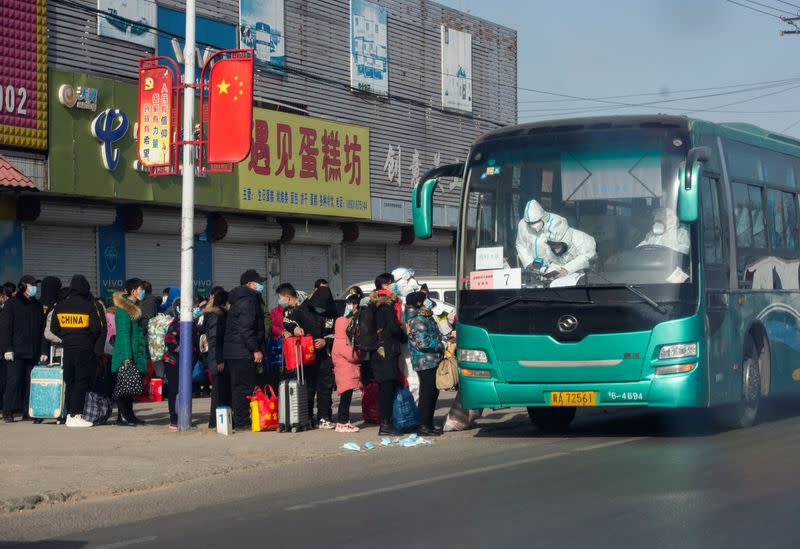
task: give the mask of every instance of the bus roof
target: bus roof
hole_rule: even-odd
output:
[[[682,116],[668,115],[620,115],[563,119],[530,123],[500,128],[484,134],[478,138],[476,144],[497,140],[528,135],[536,135],[584,130],[593,130],[647,128],[669,128],[718,135],[753,145],[781,151],[800,157],[800,140],[750,124],[742,123],[714,123]]]

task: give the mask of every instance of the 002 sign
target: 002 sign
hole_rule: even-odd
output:
[[[28,115],[26,107],[28,95],[27,89],[23,87],[16,88],[12,85],[4,86],[0,83],[0,112],[10,114],[15,114],[20,116],[24,116]]]

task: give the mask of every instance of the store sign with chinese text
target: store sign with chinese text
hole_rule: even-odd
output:
[[[42,150],[47,149],[47,124],[48,120],[46,10],[46,0],[0,0],[0,12],[3,16],[3,29],[0,33],[0,145]]]
[[[370,219],[369,128],[311,117],[295,115],[262,109],[255,109],[252,144],[249,159],[238,165],[239,185],[239,205],[240,209]]]

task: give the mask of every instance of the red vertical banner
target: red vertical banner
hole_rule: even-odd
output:
[[[251,53],[248,57],[233,57],[222,59],[214,64],[210,72],[208,91],[208,114],[207,157],[208,163],[238,163],[246,158],[250,150],[253,115],[253,58]]]
[[[138,139],[137,148],[139,161],[143,167],[157,167],[170,166],[172,162],[173,138],[175,130],[174,123],[174,72],[170,67],[155,65],[139,69]]]

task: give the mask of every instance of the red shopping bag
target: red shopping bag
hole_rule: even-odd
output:
[[[364,387],[362,394],[362,419],[365,423],[378,424],[380,423],[379,403],[378,393],[379,391],[377,383],[370,383]]]
[[[259,387],[255,388],[252,395],[247,397],[250,401],[251,417],[251,431],[258,432],[270,430],[277,430],[278,426],[278,398],[273,389],[270,385],[266,385],[264,389],[269,392],[269,396]]]
[[[301,337],[290,337],[284,339],[283,352],[287,371],[295,370],[300,366],[308,366],[316,363],[316,352],[313,337],[309,335],[305,335]]]

